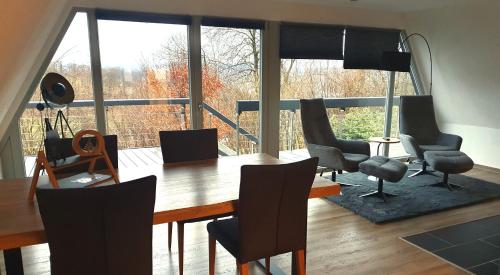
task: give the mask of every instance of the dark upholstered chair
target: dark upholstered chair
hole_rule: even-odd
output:
[[[216,127],[211,129],[188,130],[172,131],[159,131],[160,139],[160,144],[162,152],[163,160],[165,164],[172,163],[191,161],[213,159],[218,158],[218,150],[217,131]]]
[[[45,148],[47,153],[47,157],[50,162],[54,163],[55,159],[57,165],[63,165],[65,160],[69,161],[73,158],[78,158],[72,147],[73,138],[62,138],[57,140],[55,144],[57,148],[52,148],[50,143],[45,142]],[[105,148],[112,163],[114,168],[118,170],[118,148],[117,144],[118,140],[116,135],[104,135]],[[86,163],[81,165],[73,166],[58,171],[58,173],[76,173],[87,172],[89,163]],[[95,170],[100,170],[107,169],[107,166],[102,158],[96,162],[95,166]],[[95,143],[95,138],[84,137],[81,141],[84,145],[89,139]],[[54,151],[54,154],[50,153]]]
[[[209,274],[214,275],[216,240],[235,257],[241,274],[248,274],[248,263],[265,257],[267,262],[269,257],[289,252],[293,252],[296,263],[298,274],[305,274],[305,254],[307,231],[307,212],[308,198],[314,179],[318,162],[316,157],[298,162],[279,165],[246,165],[241,167],[241,177],[237,217],[213,222],[207,225],[209,236]]]
[[[164,164],[212,159],[218,158],[218,152],[217,129],[214,128],[210,129],[189,130],[175,131],[160,131],[160,142]],[[177,221],[178,233],[179,269],[179,273],[183,275],[184,224],[201,221],[216,219],[227,215],[182,221]],[[173,224],[168,222],[168,248],[171,250]]]
[[[118,184],[93,188],[69,189],[37,189],[36,194],[40,211],[49,245],[50,251],[51,274],[56,275],[62,274],[83,275],[93,274],[98,275],[119,275],[152,274],[152,237],[156,182],[156,176],[150,176],[143,178]]]
[[[409,154],[413,157],[422,162],[422,168],[410,176],[411,177],[429,173],[427,169],[428,164],[425,160],[424,156],[424,152],[429,151],[459,151],[462,143],[462,137],[455,135],[442,133],[439,129],[436,121],[433,103],[433,98],[429,95],[423,96],[400,96],[399,126],[400,130],[400,139],[405,150]]]
[[[323,100],[324,99],[301,99],[300,102],[302,127],[305,141],[309,152],[311,156],[319,158],[319,165],[325,167],[333,169],[332,176],[332,181],[336,181],[336,172],[342,173],[343,170],[350,172],[356,172],[360,163],[370,158],[370,148],[369,143],[363,141],[347,140],[337,139],[331,127]]]

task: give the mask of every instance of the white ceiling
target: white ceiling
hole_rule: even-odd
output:
[[[281,2],[291,2],[307,4],[313,4],[331,6],[358,8],[372,9],[399,12],[408,12],[429,9],[451,5],[467,3],[474,3],[482,0],[359,0],[355,1],[347,0],[274,0]]]

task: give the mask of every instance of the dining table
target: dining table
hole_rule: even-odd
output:
[[[236,212],[239,194],[240,172],[242,165],[270,165],[287,163],[291,160],[281,160],[268,154],[261,153],[244,155],[220,157],[215,159],[169,164],[150,165],[132,169],[118,169],[119,179],[123,182],[154,174],[157,178],[156,197],[153,219],[153,225],[206,217]],[[47,243],[46,235],[36,200],[29,200],[28,195],[31,181],[30,177],[15,179],[0,179],[0,248],[4,253],[4,257],[7,275],[23,274],[21,247]],[[319,198],[340,195],[340,185],[322,177],[316,176],[308,198]],[[48,180],[45,176],[41,176],[39,185]],[[280,274],[279,270],[274,267],[275,273]]]

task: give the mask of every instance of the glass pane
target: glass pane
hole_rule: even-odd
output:
[[[86,13],[82,12],[77,12],[74,18],[50,63],[46,72],[55,72],[64,76],[71,84],[75,93],[75,103],[79,104],[62,110],[67,119],[72,130],[75,133],[83,129],[96,129],[95,113],[90,64],[90,57],[87,20]],[[34,93],[30,101],[20,119],[20,125],[23,151],[25,158],[26,172],[27,176],[32,175],[34,166],[34,156],[38,150],[42,149],[45,129],[43,122],[43,118],[49,118],[53,125],[58,110],[47,108],[41,112],[34,108],[37,102],[43,102],[39,88]],[[66,126],[64,124],[62,132],[59,125],[56,129],[61,136],[72,137]]]
[[[260,78],[260,30],[211,27],[202,26],[201,31],[202,57],[202,80],[204,108],[203,114],[204,128],[214,127],[218,129],[219,149],[227,155],[254,153],[258,152],[258,140],[260,128],[259,126],[258,111],[251,111],[242,112],[238,117],[237,110],[237,105],[243,101],[247,101],[258,106]],[[236,128],[240,129],[238,136]]]
[[[189,128],[189,92],[188,67],[187,26],[181,25],[103,20],[98,21],[103,82],[104,96],[106,110],[107,133],[118,135],[119,149],[159,146],[159,130],[176,130]]]
[[[281,99],[322,98],[329,99],[370,97],[381,97],[385,98],[387,90],[388,72],[375,70],[343,70],[343,61],[319,60],[306,60],[285,59],[281,60]],[[367,140],[371,137],[383,136],[385,113],[384,106],[370,107],[357,107],[353,106],[344,108],[331,108],[327,109],[332,128],[337,137],[344,139],[356,139]],[[300,116],[300,110],[280,110],[280,151],[305,150]],[[396,73],[395,88],[395,96],[416,94],[409,73]],[[393,108],[393,116],[391,132],[391,136],[398,137],[398,106]],[[400,143],[390,146],[390,156],[400,156],[405,154]],[[376,154],[377,144],[372,144],[372,154]]]

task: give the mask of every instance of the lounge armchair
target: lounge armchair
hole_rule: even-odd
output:
[[[301,99],[300,102],[302,127],[305,141],[307,145],[307,148],[311,157],[318,157],[320,166],[333,169],[332,176],[332,181],[336,181],[336,172],[342,173],[342,171],[354,172],[358,171],[358,164],[370,158],[370,148],[369,143],[362,141],[337,139],[331,127],[323,100],[324,99]]]
[[[462,143],[462,138],[457,135],[442,133],[439,129],[436,121],[432,96],[428,95],[424,96],[400,96],[400,112],[399,117],[400,139],[406,152],[422,163],[422,169],[409,169],[417,171],[408,177],[412,177],[425,174],[431,174],[427,169],[428,164],[425,160],[424,156],[424,152],[429,151],[459,151]]]

